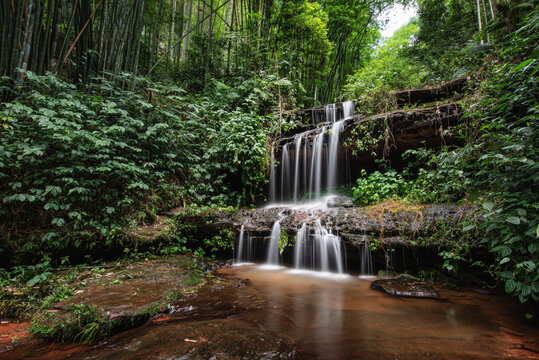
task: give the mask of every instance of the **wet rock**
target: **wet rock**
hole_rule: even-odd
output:
[[[376,280],[371,283],[371,289],[379,290],[394,296],[410,297],[425,298],[439,298],[438,292],[430,285],[417,279],[417,278],[406,275],[401,275],[394,278]]]
[[[342,196],[338,197],[333,197],[328,200],[327,205],[328,208],[350,208],[355,206],[354,202],[349,197],[345,197]]]
[[[389,279],[393,278],[397,275],[395,272],[387,270],[379,270],[377,274],[378,277],[382,279]]]
[[[77,338],[88,323],[94,322],[99,324],[99,333],[95,340],[106,337],[113,333],[142,325],[150,318],[167,310],[170,303],[179,299],[185,291],[189,290],[203,283],[203,272],[208,267],[191,257],[185,256],[178,256],[170,258],[146,261],[129,265],[101,273],[85,288],[68,299],[58,303],[52,308],[36,314],[32,320],[36,328],[40,329],[36,335],[49,340],[73,341],[82,340]]]
[[[462,93],[466,90],[468,83],[468,78],[464,77],[447,82],[435,87],[420,89],[415,89],[399,91],[394,94],[397,103],[399,107],[410,104],[416,104],[427,103],[449,98],[456,94]]]

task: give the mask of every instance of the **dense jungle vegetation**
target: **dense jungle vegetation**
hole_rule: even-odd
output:
[[[346,99],[358,99],[362,106],[359,111],[367,115],[394,109],[389,94],[394,90],[428,86],[468,75],[471,86],[460,102],[466,113],[462,126],[448,130],[465,145],[433,151],[421,150],[407,153],[411,165],[402,174],[381,164],[380,170],[358,179],[354,192],[357,203],[368,204],[391,196],[418,203],[467,202],[480,209],[481,221],[471,221],[458,231],[491,250],[495,262],[486,264],[467,258],[466,248],[456,243],[454,251],[446,254],[445,271],[456,271],[459,262],[468,261],[480,266],[521,301],[539,301],[539,197],[537,72],[538,68],[538,15],[536,1],[504,0],[473,1],[455,0],[289,0],[1,0],[0,5],[1,50],[0,59],[0,257],[2,261],[2,284],[31,279],[35,283],[75,249],[83,255],[96,248],[129,247],[131,228],[154,221],[158,213],[180,206],[193,208],[254,206],[264,202],[272,140],[295,124],[290,111]],[[380,36],[381,12],[396,3],[417,7],[417,16],[388,39]]]

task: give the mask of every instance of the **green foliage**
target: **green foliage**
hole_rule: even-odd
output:
[[[271,117],[263,115],[274,105],[272,95],[277,89],[276,83],[283,80],[273,76],[255,78],[229,85],[216,81],[212,82],[205,92],[205,96],[198,103],[191,105],[190,114],[195,133],[199,134],[195,150],[200,157],[200,163],[192,165],[192,187],[188,190],[190,195],[197,203],[219,207],[230,205],[236,206],[255,203],[266,181],[266,175],[269,164],[268,147],[268,134],[277,132],[278,128],[271,121]]]
[[[482,134],[479,140],[483,155],[478,157],[476,175],[479,186],[492,190],[483,205],[486,221],[480,226],[485,238],[481,241],[489,246],[496,259],[491,268],[504,283],[506,291],[519,297],[520,301],[524,302],[531,298],[535,301],[539,301],[539,194],[537,190],[539,186],[539,105],[537,97],[537,81],[536,74],[539,68],[537,56],[539,52],[537,29],[539,22],[539,13],[535,10],[507,40],[501,53],[502,61],[494,67],[492,78],[485,84],[484,97],[475,107],[473,112],[482,126]]]
[[[76,341],[86,343],[91,343],[95,341],[106,337],[110,335],[112,329],[112,325],[107,316],[100,313],[97,307],[83,304],[71,304],[61,316],[47,310],[37,313],[32,319],[30,330],[32,334],[40,338],[53,341]]]
[[[408,58],[408,62],[413,62],[424,69],[421,81],[425,84],[441,83],[464,74],[472,59],[468,58],[473,54],[466,51],[477,30],[476,2],[456,0],[418,0],[418,29],[412,46],[406,50],[404,56]]]
[[[218,234],[214,236],[210,239],[205,239],[203,242],[205,247],[212,256],[215,257],[215,254],[227,249],[232,249],[233,247],[234,241],[236,237],[233,231],[225,228],[220,230]]]
[[[360,205],[368,205],[376,203],[392,197],[403,197],[407,194],[408,184],[394,169],[390,169],[383,173],[376,171],[368,175],[365,170],[362,170],[362,177],[357,179],[356,185],[353,189],[353,200]]]
[[[425,76],[425,69],[415,62],[411,62],[405,55],[411,46],[415,37],[419,30],[416,19],[397,30],[393,36],[385,41],[376,51],[373,57],[353,75],[348,77],[346,86],[344,88],[345,96],[350,99],[354,98],[360,100],[362,112],[369,113],[367,106],[372,102],[372,95],[384,91],[389,91],[417,87],[423,84],[423,79]],[[381,105],[376,104],[377,108]]]
[[[0,245],[0,251],[17,253],[16,261],[24,261],[26,254],[41,255],[76,248],[92,249],[99,244],[109,246],[121,243],[126,228],[140,222],[152,222],[159,210],[191,202],[216,206],[253,204],[260,200],[269,162],[267,147],[269,134],[278,132],[281,124],[264,115],[275,106],[274,95],[280,85],[283,90],[287,82],[274,76],[259,77],[227,85],[217,81],[207,88],[204,98],[193,97],[188,104],[183,90],[177,86],[154,83],[125,74],[120,79],[130,85],[128,89],[119,82],[97,79],[82,90],[51,74],[39,76],[28,73],[27,81],[19,85],[7,78],[3,78],[8,100],[0,109],[3,136],[0,140],[0,150],[4,155],[0,162],[0,186],[2,237],[7,240]]]
[[[289,239],[288,235],[286,231],[282,230],[279,235],[278,243],[279,253],[281,256],[283,252],[289,244]]]
[[[418,202],[427,203],[443,203],[456,202],[468,196],[470,192],[474,192],[475,184],[473,180],[473,176],[468,172],[470,168],[468,161],[473,155],[473,150],[471,146],[467,146],[457,149],[443,149],[437,153],[432,152],[424,149],[414,150],[408,150],[403,154],[403,158],[411,161],[410,167],[404,175],[413,178],[411,182],[408,197]],[[423,162],[421,166],[417,164]]]
[[[537,39],[538,14],[536,10],[522,23],[517,31],[508,35],[504,29],[495,34],[498,46],[492,60],[482,69],[484,80],[480,84],[474,101],[465,105],[468,110],[466,117],[468,129],[462,132],[466,142],[465,146],[458,148],[447,148],[430,155],[422,151],[410,152],[406,155],[419,161],[428,159],[426,165],[418,169],[413,163],[408,172],[408,176],[416,175],[408,197],[421,202],[451,202],[467,199],[481,204],[482,217],[463,228],[464,235],[476,230],[475,237],[492,252],[496,260],[485,269],[504,283],[506,292],[517,296],[522,303],[531,298],[539,302],[539,217],[538,212],[539,196],[537,190],[539,186],[538,147],[539,129],[536,73],[539,68],[537,56],[539,50]],[[453,249],[457,251],[441,252],[446,270],[456,270],[454,260],[461,255],[460,249]]]
[[[181,190],[178,186],[179,179],[187,173],[184,163],[190,159],[188,149],[191,139],[184,131],[184,124],[178,113],[183,90],[177,87],[152,84],[144,80],[126,77],[138,90],[122,89],[120,84],[100,79],[83,91],[53,75],[39,76],[28,73],[28,80],[20,85],[10,84],[15,93],[0,109],[3,132],[0,142],[0,151],[3,155],[0,165],[0,196],[3,205],[0,209],[3,226],[2,236],[6,239],[5,246],[21,255],[28,254],[37,255],[68,248],[91,248],[100,243],[112,244],[125,221],[125,216],[137,208],[147,213],[155,213],[155,208],[174,205],[173,195]]]
[[[344,145],[352,150],[352,154],[355,155],[362,152],[370,152],[372,156],[376,156],[376,153],[381,143],[385,138],[389,130],[386,123],[386,131],[380,126],[380,122],[376,119],[370,119],[362,122],[358,122],[352,129],[344,144]]]

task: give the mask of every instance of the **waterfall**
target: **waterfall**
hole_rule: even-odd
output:
[[[276,185],[275,170],[275,166],[274,147],[272,143],[271,152],[270,175],[269,188],[269,202],[271,203],[275,203],[276,199]]]
[[[331,131],[330,139],[329,144],[329,153],[327,177],[327,187],[329,191],[334,190],[337,184],[338,172],[339,156],[339,136],[343,129],[344,125],[344,121],[342,120],[333,124]]]
[[[294,264],[295,268],[301,268],[304,263],[304,259],[305,255],[304,253],[306,240],[306,225],[304,222],[301,227],[297,232],[295,244],[294,249]]]
[[[374,274],[372,255],[369,243],[365,242],[362,247],[361,252],[361,273],[366,275],[370,275]]]
[[[329,104],[324,106],[325,112],[325,121],[327,122],[334,123],[337,119],[336,108],[337,110],[336,104]]]
[[[321,193],[323,164],[323,157],[324,137],[327,127],[323,127],[320,133],[316,135],[313,141],[312,156],[311,164],[310,185],[310,198],[318,199]]]
[[[295,161],[294,182],[294,186],[293,199],[294,203],[298,201],[300,175],[299,171],[300,171],[299,167],[301,146],[302,141],[302,137],[298,136],[295,140]]]
[[[331,233],[317,221],[313,233],[309,234],[307,225],[303,223],[296,236],[296,240],[294,248],[294,268],[299,269],[304,268],[318,271],[344,273],[345,268],[344,264],[345,258],[343,249],[344,247],[339,236]]]
[[[268,247],[267,253],[266,264],[277,265],[279,264],[279,241],[281,230],[280,219],[274,223],[271,231],[270,240]]]
[[[303,191],[307,191],[308,181],[308,176],[309,162],[308,164],[309,158],[309,141],[308,143],[307,137],[304,142],[303,164]]]
[[[343,119],[347,119],[352,118],[355,112],[355,108],[354,101],[347,101],[342,103],[343,113]]]
[[[285,195],[288,194],[287,189],[288,191],[290,186],[289,181],[289,170],[290,172],[289,165],[288,144],[284,144],[283,148],[281,166],[281,202],[284,202],[285,198]]]
[[[238,241],[237,254],[236,262],[241,262],[242,258],[243,258],[244,240],[244,225],[241,226],[241,227],[239,239]]]
[[[310,132],[296,134],[292,141],[284,143],[281,150],[280,164],[278,168],[280,173],[276,175],[274,150],[272,147],[269,192],[270,203],[292,201],[295,205],[287,207],[286,215],[284,210],[279,213],[279,219],[273,224],[266,250],[266,265],[278,265],[280,261],[279,243],[282,221],[288,216],[296,215],[305,218],[297,231],[293,257],[295,269],[305,268],[318,271],[344,273],[345,269],[345,247],[339,235],[327,225],[323,226],[320,221],[320,213],[327,210],[326,202],[321,201],[323,191],[333,191],[343,181],[342,176],[349,168],[340,163],[347,161],[346,152],[341,150],[340,136],[348,119],[354,116],[354,101],[348,101],[341,104],[329,104],[321,108],[311,108],[312,123],[316,125],[324,120],[325,124],[314,133]],[[249,234],[244,234],[243,226],[238,244],[238,261],[245,259],[245,239],[249,240]],[[361,264],[367,268],[363,272],[372,273],[372,261],[370,257],[370,250],[366,246],[363,250],[365,261]],[[298,204],[299,200],[308,192],[312,203]]]
[[[318,251],[318,254],[314,254],[317,258],[316,264],[319,269],[328,273],[331,270],[330,265],[334,267],[339,274],[344,272],[343,258],[342,254],[340,237],[330,233],[327,229],[318,223],[318,225],[314,235],[315,247]],[[330,264],[330,260],[334,262],[334,264]]]
[[[274,203],[279,200],[283,203],[288,200],[297,203],[304,193],[310,193],[309,199],[319,199],[324,189],[332,192],[344,179],[348,166],[342,166],[348,161],[347,152],[341,150],[340,136],[346,123],[344,120],[350,119],[355,114],[354,101],[347,101],[342,103],[342,114],[336,104],[329,104],[324,106],[325,122],[330,124],[322,126],[312,140],[309,142],[309,134],[297,134],[292,142],[282,145],[281,158],[279,169],[280,175],[275,176],[275,153],[272,147],[269,189],[269,202]],[[312,108],[311,115],[314,123],[319,123],[322,116],[320,112],[322,108]],[[280,184],[275,179],[280,176]]]

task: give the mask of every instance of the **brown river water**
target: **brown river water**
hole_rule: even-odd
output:
[[[7,334],[16,331],[24,335],[24,329],[15,329],[18,325],[0,326],[0,359],[216,359],[448,359],[539,359],[539,328],[537,320],[526,320],[524,316],[525,308],[504,296],[478,293],[473,291],[450,291],[435,285],[441,296],[441,300],[392,297],[370,288],[371,279],[363,279],[356,276],[332,276],[326,277],[292,273],[287,270],[267,270],[253,266],[226,267],[218,271],[215,284],[201,288],[197,294],[184,296],[173,305],[170,313],[158,315],[141,327],[123,332],[95,345],[63,344],[50,344],[26,337],[13,341]]]

